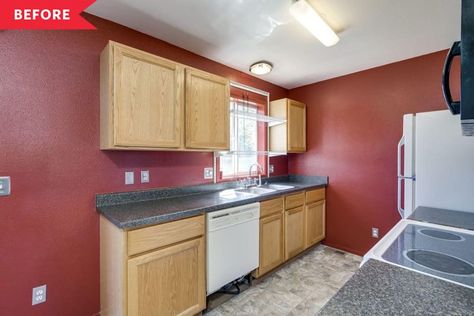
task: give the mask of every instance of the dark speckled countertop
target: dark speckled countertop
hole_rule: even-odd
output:
[[[280,177],[271,177],[263,180],[264,183],[291,185],[295,188],[277,191],[257,196],[237,196],[230,194],[222,194],[222,191],[237,187],[235,182],[228,183],[201,185],[167,189],[160,189],[131,192],[100,194],[96,195],[96,203],[97,211],[119,228],[128,230],[190,217],[218,210],[265,200],[281,195],[308,189],[327,186],[328,177],[291,175]]]
[[[360,268],[356,273],[321,310],[318,315],[328,316],[333,315],[442,315],[474,315],[474,290],[442,280],[415,272],[376,260],[371,259]]]

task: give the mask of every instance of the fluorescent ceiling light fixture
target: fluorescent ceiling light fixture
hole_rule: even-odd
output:
[[[251,65],[249,69],[250,72],[257,75],[264,75],[270,73],[273,67],[274,66],[270,63],[265,61],[260,61]]]
[[[321,17],[316,11],[309,3],[307,0],[296,0],[290,7],[290,12],[293,17],[309,31],[324,45],[328,47],[335,45],[339,41],[339,37],[337,35]]]

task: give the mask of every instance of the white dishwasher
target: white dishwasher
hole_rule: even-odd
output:
[[[228,283],[233,281],[247,274],[259,266],[259,227],[260,203],[255,203],[213,212],[207,214],[207,295],[212,294]]]

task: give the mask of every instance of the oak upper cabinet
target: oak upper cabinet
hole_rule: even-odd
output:
[[[319,189],[306,192],[306,204],[305,208],[306,224],[306,232],[305,247],[307,248],[317,243],[325,238],[325,188]]]
[[[121,230],[101,216],[100,221],[100,251],[101,315],[120,316],[172,316],[176,315],[189,316],[198,314],[206,308],[205,261],[205,226],[204,215],[129,231]]]
[[[260,218],[259,261],[259,267],[254,276],[259,277],[277,267],[283,263],[285,259],[284,250],[284,229],[283,206],[283,198],[277,198],[267,201],[261,202],[260,209],[261,218]]]
[[[184,67],[169,60],[114,42],[110,42],[101,54],[101,149],[139,149],[178,148],[183,146],[184,118]]]
[[[229,104],[230,100],[230,91],[229,80],[224,78],[191,68],[186,68],[186,100],[185,104],[186,122],[186,131],[185,144],[187,148],[200,149],[228,150],[230,145],[230,138],[229,134],[230,128],[229,124],[230,108]]]
[[[100,94],[101,150],[150,150],[209,151],[229,149],[229,135],[230,127],[229,123],[230,107],[229,80],[221,77],[180,64],[134,48],[110,41],[101,54],[100,83]]]
[[[300,153],[306,151],[306,104],[286,98],[283,99],[275,100],[270,103],[270,116],[281,118],[286,120],[286,123],[270,127],[270,150],[277,152]]]

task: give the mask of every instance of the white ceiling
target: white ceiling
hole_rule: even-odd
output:
[[[288,14],[291,0],[105,0],[97,0],[87,12],[132,28],[245,72],[254,61],[267,60],[274,64],[273,72],[260,78],[287,88],[292,88],[444,49],[460,38],[460,0],[309,0],[313,5],[340,36],[340,42],[332,47],[325,47]]]

